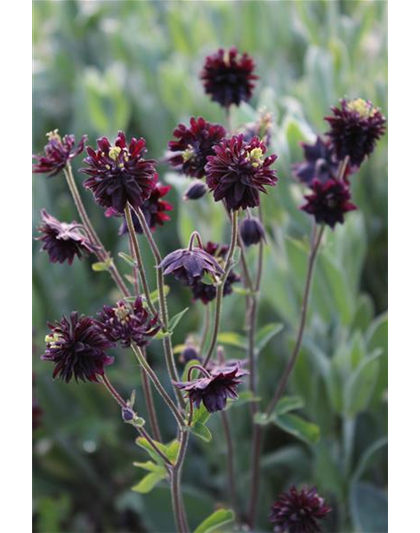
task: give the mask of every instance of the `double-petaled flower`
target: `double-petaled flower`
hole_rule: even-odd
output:
[[[97,141],[97,151],[90,147],[86,148],[88,156],[84,160],[87,166],[80,171],[90,176],[84,183],[84,187],[92,191],[95,201],[102,207],[106,208],[106,214],[111,216],[122,214],[127,203],[136,208],[140,208],[150,197],[157,181],[155,165],[156,161],[143,159],[146,152],[146,143],[143,138],[137,139],[133,137],[128,145],[124,132],[120,131],[113,146],[105,136]]]
[[[315,179],[324,183],[330,179],[337,179],[340,164],[335,155],[333,143],[329,139],[325,140],[321,136],[317,136],[316,142],[312,144],[306,143],[301,143],[304,153],[305,161],[294,164],[292,168],[294,175],[303,183],[309,186]],[[346,174],[350,173],[350,167],[347,165]]]
[[[33,158],[37,161],[33,166],[33,173],[44,173],[51,177],[56,175],[67,165],[65,164],[83,151],[87,138],[86,134],[83,136],[75,148],[75,139],[74,135],[65,135],[62,139],[57,130],[55,130],[47,134],[48,142],[45,146],[43,155],[34,155]]]

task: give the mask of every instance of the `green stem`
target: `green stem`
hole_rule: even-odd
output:
[[[210,301],[208,304],[204,306],[204,311],[205,313],[204,318],[204,322],[203,331],[200,344],[200,356],[202,356],[203,355],[207,336],[210,324]]]
[[[180,447],[177,460],[171,472],[171,489],[173,508],[176,525],[178,533],[189,533],[189,528],[185,510],[181,488],[181,479],[183,464],[185,459],[188,443],[189,431],[182,431],[180,438]]]
[[[144,395],[145,397],[146,409],[151,427],[153,438],[157,441],[162,442],[158,419],[153,397],[153,392],[152,392],[148,375],[144,368],[142,366],[141,371],[141,376]]]
[[[224,431],[227,449],[228,482],[230,496],[232,507],[237,515],[237,504],[236,491],[235,474],[235,470],[234,457],[235,457],[233,440],[230,428],[228,413],[225,411],[221,411],[221,416],[223,428]]]
[[[221,317],[223,294],[224,285],[230,271],[232,264],[232,260],[237,241],[238,225],[238,212],[234,211],[232,215],[231,237],[230,244],[224,267],[224,272],[220,280],[216,290],[216,305],[215,316],[211,341],[203,365],[205,367],[207,366],[212,356],[216,344],[219,331]]]

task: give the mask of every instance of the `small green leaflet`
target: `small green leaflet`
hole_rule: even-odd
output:
[[[136,266],[136,262],[134,258],[132,256],[127,254],[123,252],[119,252],[118,255],[121,258],[130,266],[132,267]]]
[[[93,271],[98,272],[104,271],[108,271],[111,266],[112,266],[113,262],[111,258],[108,258],[106,261],[102,262],[97,262],[92,264],[91,266]]]
[[[202,522],[194,531],[194,533],[210,533],[215,531],[222,526],[231,522],[234,520],[235,516],[234,512],[230,510],[223,509],[219,509],[213,513]]]

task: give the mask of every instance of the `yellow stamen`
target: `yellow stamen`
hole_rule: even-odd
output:
[[[252,166],[256,168],[260,166],[263,160],[263,152],[261,148],[254,148],[249,153],[247,159],[251,162]]]
[[[357,98],[347,103],[347,108],[352,111],[354,111],[358,113],[360,117],[364,118],[368,118],[374,116],[376,112],[376,108],[365,100],[361,98]]]
[[[121,148],[116,146],[114,146],[110,148],[108,156],[115,161],[116,161],[121,151]]]
[[[185,162],[188,161],[194,157],[194,151],[191,145],[186,150],[182,152],[183,161]]]
[[[58,141],[61,142],[61,137],[58,132],[60,131],[57,129],[54,130],[49,132],[45,135],[47,136],[48,140],[53,140],[53,139]]]

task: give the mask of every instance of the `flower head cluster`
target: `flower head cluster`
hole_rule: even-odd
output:
[[[86,135],[83,136],[76,147],[74,149],[75,139],[74,135],[65,135],[62,139],[59,134],[57,129],[47,134],[48,142],[44,148],[44,155],[35,155],[32,157],[38,162],[33,165],[33,173],[43,173],[48,174],[48,177],[52,177],[56,175],[66,166],[67,162],[79,154],[84,150],[85,143],[87,139]]]
[[[66,260],[71,265],[76,255],[80,259],[84,256],[95,251],[95,247],[89,241],[80,231],[79,226],[76,222],[68,223],[61,222],[49,214],[44,208],[41,212],[42,224],[38,229],[42,236],[36,238],[43,243],[42,250],[47,251],[51,262],[55,262],[64,263]]]
[[[315,179],[311,185],[312,193],[305,196],[307,203],[300,208],[315,217],[315,221],[319,224],[325,223],[333,228],[337,222],[343,224],[345,213],[357,209],[355,205],[350,202],[351,196],[349,187],[342,181],[331,179],[323,183]]]
[[[150,229],[155,230],[157,226],[162,226],[165,222],[170,220],[170,216],[166,212],[170,211],[174,208],[170,203],[162,199],[170,191],[171,187],[170,185],[164,185],[158,182],[158,177],[156,173],[155,180],[155,185],[148,200],[145,201],[140,208]],[[131,210],[134,228],[137,233],[142,234],[143,232],[141,225],[135,213]],[[119,234],[122,235],[128,233],[128,228],[125,218],[124,218],[119,230]]]
[[[167,255],[162,261],[159,266],[163,271],[163,275],[173,274],[176,279],[180,281],[185,285],[192,286],[203,278],[204,274],[208,274],[213,277],[222,275],[223,271],[216,259],[206,251],[199,247],[192,247],[187,249],[179,249]]]
[[[73,376],[76,380],[98,382],[97,376],[104,375],[104,366],[112,364],[113,358],[107,355],[105,351],[115,345],[103,333],[97,321],[90,317],[73,312],[68,320],[65,316],[58,322],[47,324],[52,333],[46,336],[46,350],[40,359],[53,362],[55,366],[52,377],[58,377],[69,383]]]
[[[275,533],[315,533],[321,531],[318,522],[324,518],[331,512],[331,508],[326,505],[324,499],[318,495],[316,487],[310,489],[304,486],[300,492],[294,485],[288,491],[279,495],[272,507],[269,519],[275,526]]]
[[[255,136],[249,143],[244,140],[244,136],[242,134],[224,140],[214,148],[215,156],[208,156],[208,162],[205,168],[207,185],[212,192],[216,201],[224,200],[228,209],[235,210],[259,206],[260,202],[259,192],[265,193],[265,186],[273,186],[277,183],[276,171],[269,168],[277,158],[275,154],[264,158],[266,150],[266,145]]]
[[[103,137],[97,141],[98,148],[96,152],[92,147],[87,148],[88,157],[83,160],[88,168],[82,168],[82,172],[90,176],[84,183],[85,188],[91,190],[98,205],[107,209],[107,215],[113,215],[122,214],[127,203],[136,208],[140,207],[149,199],[156,184],[155,160],[145,160],[144,156],[146,152],[146,143],[144,139],[132,138],[131,142],[127,144],[125,134],[120,130],[113,146],[107,138]]]
[[[174,166],[190,177],[203,178],[205,174],[205,167],[207,160],[207,156],[214,154],[213,147],[221,141],[227,133],[221,125],[208,123],[204,118],[200,117],[196,120],[193,116],[190,120],[190,126],[188,127],[182,124],[178,125],[173,134],[177,140],[170,141],[168,144],[169,151],[175,153],[167,160]]]
[[[225,409],[228,398],[235,399],[238,397],[237,392],[237,387],[242,381],[240,378],[247,373],[237,365],[234,366],[220,367],[216,367],[206,376],[192,381],[184,382],[176,382],[175,384],[178,388],[187,392],[189,398],[194,404],[197,409],[202,402],[209,413]]]
[[[304,153],[305,161],[292,165],[293,174],[303,183],[310,186],[314,179],[324,183],[330,179],[335,179],[338,177],[339,163],[335,155],[333,146],[330,140],[324,140],[321,136],[317,136],[315,144],[301,143]],[[347,174],[351,168],[347,165]]]
[[[222,107],[228,107],[231,105],[238,105],[243,101],[248,101],[252,96],[253,90],[255,86],[254,81],[259,78],[254,73],[255,65],[253,59],[246,53],[240,55],[235,47],[232,47],[228,50],[220,49],[215,53],[207,57],[202,71],[200,77],[203,83],[206,94],[210,95],[212,100],[219,103]]]
[[[98,320],[102,327],[102,331],[107,338],[113,342],[118,342],[124,347],[129,348],[132,342],[140,346],[144,346],[148,344],[160,329],[160,325],[158,322],[158,316],[151,317],[143,305],[141,297],[137,297],[132,307],[122,300],[118,302],[115,307],[105,305],[102,310],[98,315]]]
[[[201,281],[197,281],[192,284],[191,288],[193,293],[193,300],[202,300],[202,303],[207,304],[216,298],[216,286]],[[228,245],[221,245],[208,241],[203,250],[216,259],[216,260],[220,265],[227,253],[228,249]],[[240,276],[235,273],[231,270],[226,278],[223,289],[223,297],[233,293],[232,284],[240,281],[241,280]]]
[[[342,161],[347,155],[350,160],[350,164],[356,166],[360,166],[366,157],[372,153],[375,147],[377,140],[385,133],[385,124],[386,120],[378,108],[377,108],[370,102],[360,98],[353,100],[343,99],[340,101],[341,107],[332,107],[333,115],[324,118],[330,124],[330,130],[326,133],[332,141],[337,158]]]

